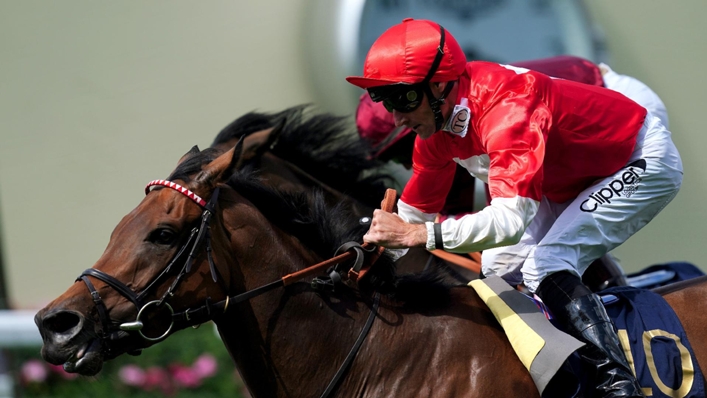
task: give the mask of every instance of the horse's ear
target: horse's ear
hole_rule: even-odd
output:
[[[200,153],[200,150],[197,145],[194,145],[186,154],[181,157],[177,164],[178,165],[188,158],[196,154]]]
[[[225,181],[238,169],[243,150],[243,137],[241,137],[234,147],[221,155],[209,164],[204,167],[202,171],[202,177],[198,179],[209,181],[214,184]]]
[[[239,168],[245,163],[253,159],[256,159],[269,150],[272,150],[277,143],[285,124],[285,119],[283,118],[275,127],[253,133],[244,138],[244,142],[243,153],[240,161]]]
[[[271,131],[268,135],[266,143],[261,148],[261,153],[267,150],[273,150],[277,144],[280,137],[287,123],[287,118],[283,117],[278,123]]]

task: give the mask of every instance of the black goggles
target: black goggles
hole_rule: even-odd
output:
[[[403,84],[399,84],[384,86],[369,88],[368,92],[374,102],[382,102],[388,112],[393,112],[393,110],[404,113],[412,112],[420,106],[424,97],[423,83],[413,85]]]

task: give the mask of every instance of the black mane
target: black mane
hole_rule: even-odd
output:
[[[378,207],[390,177],[375,171],[382,163],[368,158],[369,148],[349,127],[346,118],[325,114],[311,114],[307,105],[290,108],[275,114],[249,113],[235,120],[218,134],[212,146],[277,126],[282,129],[271,152],[282,159],[288,160],[326,184],[372,207]],[[319,190],[303,193],[286,192],[263,184],[257,177],[257,169],[243,168],[231,176],[227,184],[254,204],[272,223],[293,236],[323,259],[331,258],[342,243],[353,241],[362,243],[362,237],[369,228],[359,223],[350,203],[328,204],[323,193]],[[417,309],[445,305],[449,299],[449,286],[442,282],[443,276],[435,271],[423,274],[398,276],[392,259],[384,254],[378,261],[360,287],[363,292],[378,291]],[[207,164],[221,154],[220,150],[209,148],[200,152],[193,150],[177,167],[167,179],[187,182]]]
[[[391,176],[379,170],[384,163],[370,157],[370,148],[366,142],[358,137],[353,122],[346,117],[337,116],[326,113],[315,113],[310,105],[302,105],[287,109],[278,113],[261,113],[251,112],[237,119],[224,128],[215,138],[212,147],[265,129],[277,127],[281,130],[277,140],[270,152],[279,157],[292,163],[322,182],[370,207],[377,207],[386,190],[394,181]]]

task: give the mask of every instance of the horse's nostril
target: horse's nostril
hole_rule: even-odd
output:
[[[80,325],[82,318],[77,313],[65,311],[61,311],[47,316],[43,321],[44,328],[56,334],[64,334],[70,331]]]

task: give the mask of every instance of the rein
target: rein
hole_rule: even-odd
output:
[[[203,319],[210,320],[212,312],[216,310],[225,313],[231,303],[238,303],[249,300],[276,288],[287,286],[306,277],[318,274],[336,264],[343,263],[356,257],[356,262],[346,273],[346,277],[355,281],[360,280],[368,271],[383,252],[384,248],[367,243],[361,245],[355,242],[350,242],[342,246],[344,253],[301,270],[284,276],[278,280],[239,294],[213,304],[208,302],[201,307],[173,314],[173,320],[190,322],[196,319]],[[396,193],[394,189],[387,189],[381,208],[385,211],[391,212],[395,201]],[[369,252],[371,255],[367,262],[362,261],[362,252]]]
[[[471,258],[466,258],[457,254],[438,249],[429,252],[433,255],[445,261],[452,263],[461,267],[469,270],[478,274],[481,273],[481,260],[480,256],[478,252],[470,253]]]
[[[167,301],[172,296],[177,286],[190,271],[198,252],[205,240],[209,265],[214,282],[221,280],[211,254],[210,221],[215,209],[220,191],[219,186],[215,189],[208,203],[191,191],[174,182],[163,180],[153,180],[145,188],[145,193],[149,194],[151,186],[164,186],[181,193],[203,208],[200,227],[192,229],[188,239],[163,271],[141,292],[137,293],[122,282],[100,270],[92,268],[83,271],[76,281],[84,281],[95,304],[102,327],[100,335],[106,354],[111,352],[111,342],[127,336],[129,331],[137,331],[143,339],[153,342],[161,341],[168,336],[175,324],[185,322],[189,327],[199,325],[227,312],[230,303],[240,303],[251,299],[279,287],[284,287],[306,277],[319,273],[332,266],[354,259],[352,266],[345,271],[348,278],[357,281],[364,276],[368,269],[379,257],[385,249],[368,243],[361,245],[356,242],[350,242],[339,248],[345,252],[301,270],[284,276],[278,280],[234,296],[228,296],[223,300],[212,304],[209,296],[204,305],[193,310],[189,309],[176,313]],[[135,305],[137,312],[135,321],[121,323],[117,329],[113,326],[105,304],[89,277],[99,279],[117,291]],[[342,364],[328,385],[321,397],[327,397],[333,392],[355,358],[372,325],[379,306],[380,294],[376,291],[369,316],[356,341]],[[145,310],[152,306],[158,308],[164,305],[171,314],[171,323],[165,332],[157,337],[146,336],[142,331],[144,325],[141,319]],[[144,303],[146,295],[165,277],[171,274],[175,264],[188,250],[188,256],[175,279],[161,298]],[[386,211],[391,212],[397,195],[394,189],[388,189],[381,207]],[[339,281],[343,278],[338,273],[344,271],[336,269],[331,275],[337,273]],[[369,261],[364,261],[364,252],[370,253]]]

